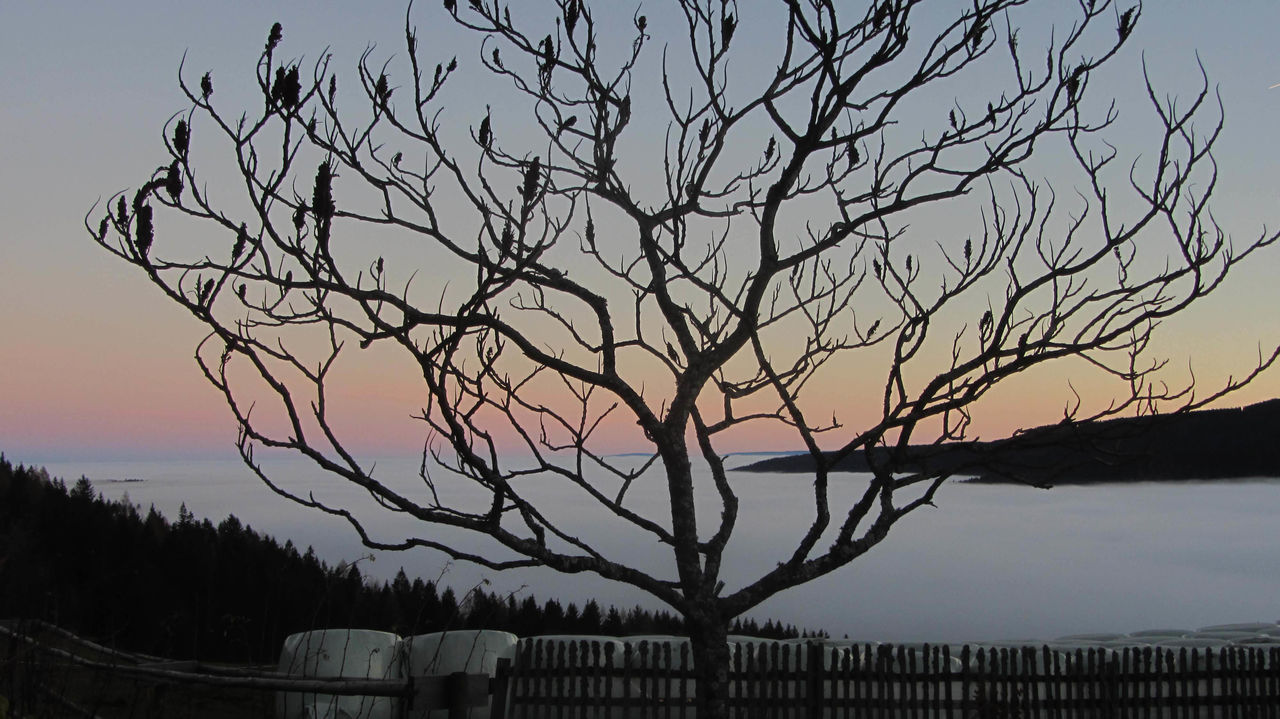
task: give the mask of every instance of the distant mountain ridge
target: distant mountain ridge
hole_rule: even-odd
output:
[[[1245,407],[1042,426],[1006,439],[927,446],[912,445],[899,460],[899,471],[930,470],[969,476],[980,482],[1031,483],[1036,485],[1256,478],[1280,478],[1280,399],[1272,399]],[[770,458],[742,467],[740,471],[767,472],[812,472],[813,459],[806,454]],[[870,472],[867,452],[857,452],[837,463],[832,472]],[[875,448],[872,457],[878,465],[890,459],[887,448]]]

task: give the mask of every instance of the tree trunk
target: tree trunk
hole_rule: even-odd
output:
[[[690,639],[695,679],[696,715],[699,719],[726,719],[729,715],[728,704],[730,652],[727,642],[728,622],[717,614],[710,617],[686,616],[686,625]]]

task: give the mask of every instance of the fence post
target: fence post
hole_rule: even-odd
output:
[[[818,642],[812,641],[806,645],[808,670],[806,677],[806,716],[810,719],[820,719],[823,688],[823,648]]]
[[[491,704],[491,719],[507,719],[508,692],[510,684],[510,678],[512,659],[503,657],[497,660],[495,676],[491,686],[492,695]]]
[[[449,719],[466,719],[466,714],[469,707],[467,700],[467,676],[465,672],[453,672],[446,677],[445,684],[445,697]]]

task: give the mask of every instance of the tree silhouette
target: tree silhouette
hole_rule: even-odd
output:
[[[1085,102],[1092,82],[1131,36],[1142,9],[1082,0],[1058,27],[1019,44],[1025,0],[979,0],[924,12],[916,0],[856,4],[794,0],[743,10],[734,0],[679,0],[657,21],[576,0],[505,7],[488,0],[421,9],[434,33],[448,24],[479,39],[477,62],[435,56],[406,16],[404,54],[381,65],[368,49],[342,93],[328,54],[309,67],[280,57],[284,30],[273,26],[256,68],[261,105],[248,111],[222,106],[207,72],[194,89],[180,72],[189,107],[165,128],[168,157],[141,189],[116,196],[90,234],[210,328],[197,360],[239,423],[241,456],[271,488],[299,503],[347,519],[370,548],[430,548],[492,569],[544,565],[563,572],[588,572],[644,590],[679,612],[691,637],[701,711],[723,715],[728,654],[724,639],[732,620],[779,592],[837,570],[878,544],[897,520],[931,502],[947,475],[902,465],[907,445],[965,440],[975,403],[1009,377],[1057,360],[1079,358],[1123,388],[1097,411],[1068,406],[1067,419],[1198,407],[1247,381],[1277,358],[1262,353],[1256,368],[1210,392],[1166,384],[1149,343],[1159,323],[1220,286],[1229,269],[1276,240],[1274,233],[1234,245],[1209,212],[1221,113],[1206,77],[1188,102],[1164,99],[1147,83],[1153,118],[1141,155],[1127,156],[1105,139],[1118,114],[1114,103]],[[788,435],[813,456],[812,521],[776,568],[726,587],[721,561],[737,528],[741,499],[721,454],[734,436],[763,426]],[[356,454],[329,400],[351,353],[390,346],[410,360],[421,383],[426,443],[420,487],[405,490]],[[419,519],[422,533],[397,542],[374,536],[354,509],[295,494],[272,480],[255,454],[260,448],[293,450],[368,493],[382,508]],[[536,474],[564,483],[613,521],[646,535],[672,557],[671,571],[655,575],[611,558],[560,522],[524,479]],[[856,427],[815,412],[833,377],[851,374],[881,383],[857,408]],[[831,506],[828,468],[854,452],[867,452],[872,474],[864,492],[847,506]],[[234,161],[243,193],[238,205],[207,189],[203,158],[222,146]],[[661,484],[667,505],[659,515],[644,515],[632,492],[643,475]],[[640,465],[607,454],[628,427],[651,453]],[[487,536],[502,552],[468,550],[440,527]],[[183,217],[221,234],[221,241],[188,240]],[[457,483],[471,486],[477,501],[450,499]],[[420,269],[441,282],[412,282]]]

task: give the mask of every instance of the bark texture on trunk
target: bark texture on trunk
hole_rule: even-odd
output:
[[[686,625],[690,637],[695,683],[697,718],[702,719],[725,719],[729,716],[728,703],[730,651],[727,643],[728,623],[717,616],[713,618],[702,618],[686,617]]]

